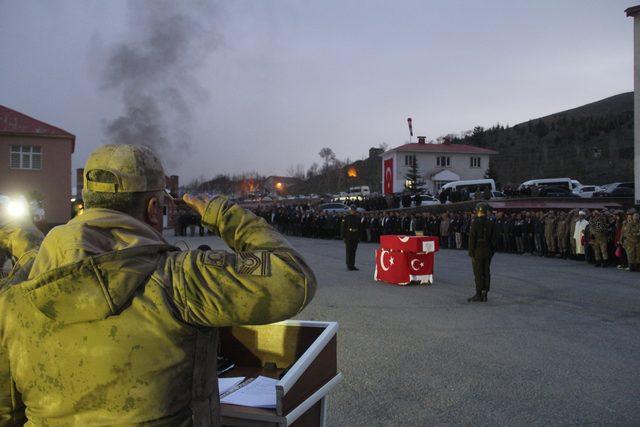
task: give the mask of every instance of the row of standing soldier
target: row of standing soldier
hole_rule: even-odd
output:
[[[639,269],[637,227],[633,212],[627,213],[595,210],[591,212],[573,210],[568,212],[558,211],[544,211],[497,212],[489,216],[496,226],[497,252],[503,252],[585,260],[598,266],[607,266],[613,263],[626,266],[632,271]],[[360,242],[378,242],[380,235],[391,234],[439,236],[442,248],[466,249],[472,212],[449,212],[437,214],[427,212],[409,213],[387,211],[383,212],[365,212],[361,215]],[[308,237],[339,239],[343,214],[336,213],[318,212],[311,209],[294,209],[263,208],[259,213],[286,234]]]

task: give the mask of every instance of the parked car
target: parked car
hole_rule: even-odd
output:
[[[526,181],[519,185],[519,189],[521,192],[526,189],[536,186],[540,188],[545,188],[549,187],[558,188],[565,188],[570,191],[572,191],[576,188],[581,186],[581,183],[579,181],[569,178],[547,178],[543,179],[535,179]]]
[[[420,206],[438,205],[441,204],[439,200],[435,197],[430,194],[422,193],[424,194],[420,194],[421,203]],[[415,200],[414,203],[415,205]]]
[[[578,198],[579,196],[575,194],[565,186],[550,186],[546,187],[542,187],[539,192],[539,197],[557,197],[574,198]]]
[[[603,187],[601,191],[597,191],[593,193],[593,197],[634,197],[634,182],[615,182],[607,185]]]
[[[327,203],[319,205],[319,210],[321,210],[325,212],[338,213],[345,213],[349,211],[349,206],[343,203]],[[357,208],[358,213],[359,212],[363,212],[366,210],[362,208]]]
[[[594,193],[595,192],[600,191],[603,189],[601,187],[593,185],[583,185],[579,187],[578,187],[573,190],[573,193],[583,198],[589,198],[593,197]]]

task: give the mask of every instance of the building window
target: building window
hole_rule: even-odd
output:
[[[10,168],[13,169],[41,170],[42,166],[42,160],[41,147],[35,146],[26,146],[12,145],[10,153]]]
[[[480,168],[481,166],[481,157],[471,157],[470,160],[470,167],[473,168]]]
[[[415,164],[416,164],[416,156],[414,155],[405,155],[405,166],[411,166]]]
[[[437,166],[446,167],[450,166],[450,157],[446,156],[438,156],[437,159]]]

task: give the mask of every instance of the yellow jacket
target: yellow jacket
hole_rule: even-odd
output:
[[[0,293],[0,425],[21,425],[26,413],[27,425],[141,425],[162,426],[217,425],[219,416],[216,368],[217,327],[244,324],[267,324],[294,316],[308,304],[315,292],[315,277],[302,259],[283,237],[263,220],[222,198],[216,198],[208,205],[202,221],[219,235],[234,251],[180,251],[170,245],[151,227],[125,214],[105,209],[91,209],[48,234],[36,254],[33,245],[14,241],[18,234],[25,242],[38,240],[21,231],[4,234],[14,236],[4,240],[0,231],[0,246],[24,248],[20,265],[7,280]],[[26,276],[24,269],[29,269],[28,280],[20,282],[17,278]]]

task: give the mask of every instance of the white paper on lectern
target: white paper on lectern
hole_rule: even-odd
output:
[[[236,391],[228,395],[220,400],[221,403],[245,406],[271,409],[276,407],[276,390],[275,386],[279,380],[266,377],[260,376],[248,384]]]
[[[433,241],[424,241],[423,244],[423,252],[428,253],[434,252],[435,250],[435,245]]]
[[[245,377],[232,377],[228,378],[219,378],[218,381],[219,395],[223,394],[240,383],[245,380]]]

